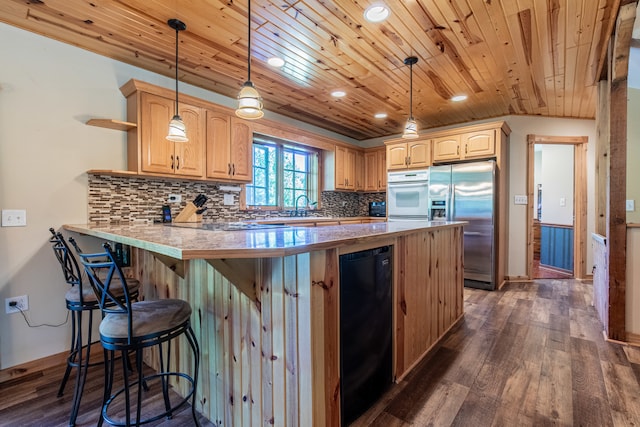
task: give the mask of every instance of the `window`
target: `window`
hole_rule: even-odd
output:
[[[253,144],[253,183],[246,185],[246,198],[247,206],[280,209],[295,209],[296,201],[300,196],[307,196],[308,200],[302,198],[299,203],[299,207],[306,207],[308,203],[316,202],[318,198],[318,152],[312,149],[281,141],[255,136]]]

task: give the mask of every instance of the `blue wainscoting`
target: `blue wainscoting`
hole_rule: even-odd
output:
[[[541,233],[540,264],[573,272],[573,255],[574,251],[573,244],[573,234],[574,232],[572,227],[541,224]]]

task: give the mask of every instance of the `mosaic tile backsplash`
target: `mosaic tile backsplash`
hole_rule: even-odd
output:
[[[103,175],[88,174],[89,193],[88,198],[88,222],[124,223],[150,223],[161,220],[161,206],[167,204],[171,207],[173,219],[183,209],[187,202],[193,201],[198,194],[205,194],[209,199],[204,206],[208,208],[203,215],[203,221],[235,221],[279,217],[289,214],[286,211],[239,210],[239,193],[222,192],[218,187],[230,185],[225,183],[194,182],[132,177],[119,177]],[[343,217],[368,215],[368,203],[374,201],[384,201],[386,197],[385,193],[358,193],[325,191],[321,193],[320,208],[309,213],[314,216],[328,216]],[[177,194],[182,196],[182,203],[167,203],[169,194]],[[233,196],[233,205],[224,205],[225,193]]]

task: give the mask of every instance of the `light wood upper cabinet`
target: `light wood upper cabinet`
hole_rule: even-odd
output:
[[[330,191],[338,190],[355,191],[360,191],[364,190],[364,183],[365,177],[364,168],[365,160],[363,151],[340,145],[336,145],[333,150],[327,150],[323,151],[322,169],[323,171],[323,190]]]
[[[495,155],[495,146],[496,136],[495,138],[496,130],[494,129],[485,130],[467,133],[462,135],[462,141],[465,148],[464,154],[465,158],[474,158],[491,157]]]
[[[356,176],[355,172],[356,168],[356,151],[342,146],[336,146],[335,151],[335,189],[350,190],[356,190]]]
[[[252,178],[252,146],[253,132],[251,127],[246,121],[221,113],[211,110],[206,110],[207,134],[207,178],[220,179],[227,181],[250,182]]]
[[[439,137],[433,139],[433,162],[439,162],[492,157],[495,155],[495,129],[487,129],[476,131]]]
[[[169,123],[174,114],[174,100],[143,92],[140,99],[140,124],[137,129],[140,133],[141,162],[139,166],[141,172],[167,174],[172,175],[176,174],[193,177],[202,177],[204,173],[204,131],[203,112],[201,108],[184,104],[179,105],[179,112],[185,124],[189,141],[182,143],[171,142],[166,139]]]
[[[355,191],[363,191],[365,187],[365,161],[364,152],[359,151],[355,151],[355,165],[354,169]]]
[[[205,164],[205,128],[204,111],[202,108],[184,104],[179,106],[179,113],[182,118],[186,128],[189,141],[185,143],[174,142],[174,151],[176,159],[175,173],[179,175],[198,177],[204,176]]]
[[[387,174],[386,163],[386,150],[384,149],[378,149],[374,151],[368,151],[364,153],[365,163],[365,176],[364,191],[385,191],[386,189]]]
[[[386,152],[387,166],[388,170],[416,168],[424,168],[431,165],[431,146],[430,141],[421,139],[409,142],[398,142],[388,143]]]
[[[432,139],[433,151],[433,162],[451,160],[456,160],[460,159],[460,135],[454,135]]]

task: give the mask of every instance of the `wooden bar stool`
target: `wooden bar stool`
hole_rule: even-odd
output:
[[[179,299],[168,299],[134,302],[130,296],[125,276],[115,261],[114,255],[109,244],[105,243],[103,253],[90,254],[78,253],[90,283],[99,297],[98,301],[104,317],[100,324],[100,338],[105,354],[105,388],[99,427],[105,421],[114,426],[140,425],[158,420],[164,417],[171,418],[173,413],[190,400],[194,425],[199,426],[195,409],[197,384],[199,365],[199,345],[190,324],[191,308],[187,302]],[[193,354],[193,375],[182,372],[169,371],[172,340],[182,335],[185,336]],[[114,378],[116,352],[120,352],[124,362],[126,354],[131,351],[135,352],[138,379],[131,383],[126,374],[126,366],[123,361],[124,386],[112,393]],[[142,409],[142,390],[156,386],[153,381],[159,379],[164,405],[164,412],[141,419]],[[159,365],[159,372],[143,376],[142,361],[143,349],[157,346]],[[186,395],[177,402],[171,403],[169,393],[169,378],[176,380],[184,379],[190,387]],[[135,419],[132,420],[132,402],[129,389],[137,384],[137,400],[135,404]],[[120,407],[122,403],[124,394],[124,419],[115,419],[116,410],[110,411],[110,407]],[[118,289],[122,290],[124,299],[117,298]]]
[[[76,378],[69,422],[69,426],[75,426],[86,378],[88,367],[96,364],[90,364],[90,353],[92,341],[93,313],[99,311],[100,307],[95,294],[91,286],[83,286],[82,275],[77,261],[62,234],[50,228],[52,236],[49,241],[52,245],[53,251],[61,267],[65,280],[71,287],[65,295],[66,308],[72,313],[72,326],[71,343],[65,372],[59,388],[57,396],[62,397],[72,369],[76,368]],[[139,289],[139,281],[129,281],[131,297],[137,300]],[[88,333],[85,341],[83,337],[82,321],[84,312],[88,312]],[[119,298],[124,297],[120,293]]]

